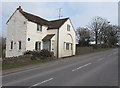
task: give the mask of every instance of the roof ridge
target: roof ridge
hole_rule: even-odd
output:
[[[55,21],[66,20],[70,18],[68,17],[66,18],[58,19],[48,21],[50,22]]]

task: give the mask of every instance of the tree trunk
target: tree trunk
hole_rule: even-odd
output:
[[[95,39],[96,45],[98,41],[97,42],[98,38],[98,32],[95,32]]]

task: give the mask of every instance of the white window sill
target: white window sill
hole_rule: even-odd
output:
[[[42,33],[42,31],[36,31],[36,33]]]
[[[73,50],[63,50],[69,52]]]
[[[18,52],[22,51],[20,50],[22,49],[18,50]]]

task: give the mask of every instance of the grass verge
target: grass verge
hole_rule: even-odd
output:
[[[9,69],[22,67],[27,65],[36,64],[42,63],[55,60],[56,59],[50,58],[42,60],[33,60],[25,62],[17,63],[5,65],[2,66],[2,70],[6,70]]]

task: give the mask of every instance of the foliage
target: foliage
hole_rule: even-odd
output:
[[[54,53],[44,49],[40,51],[28,51],[23,54],[32,54],[31,60],[32,58],[32,60],[39,59],[47,59],[49,57],[53,57],[54,55]]]
[[[88,28],[92,30],[92,33],[95,34],[91,36],[94,36],[96,44],[102,44],[108,45],[111,46],[111,45],[115,46],[118,42],[118,31],[120,31],[120,27],[119,27],[115,25],[110,25],[109,23],[111,22],[106,21],[108,20],[101,17],[97,17],[99,16],[95,17],[94,17],[91,22],[88,26]],[[99,43],[98,42],[99,40]]]
[[[114,25],[109,25],[106,29],[105,38],[104,43],[111,45],[116,45],[117,41],[118,43],[117,33],[118,31],[117,30],[119,29],[118,26]]]
[[[90,33],[88,29],[87,28],[83,28],[79,27],[76,32],[78,40],[79,45],[84,46],[88,46],[89,45]]]
[[[91,22],[88,26],[88,28],[90,28],[93,32],[95,37],[95,41],[97,45],[98,44],[98,40],[100,40],[100,44],[103,38],[102,37],[104,30],[109,23],[106,19],[105,19],[101,17],[97,16],[93,18]]]
[[[32,54],[33,51],[27,50],[29,51],[24,52],[24,55],[31,54]]]
[[[6,38],[2,37],[0,37],[0,51],[3,53],[0,53],[0,58],[2,55],[2,58],[5,58],[6,44]]]

